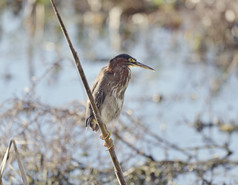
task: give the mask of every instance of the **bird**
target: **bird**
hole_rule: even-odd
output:
[[[106,124],[118,119],[122,109],[124,100],[124,95],[131,77],[131,72],[130,67],[140,67],[151,70],[155,70],[154,69],[146,65],[139,62],[134,58],[127,54],[120,54],[110,60],[107,66],[103,67],[96,78],[91,88],[91,91],[97,107],[99,111],[100,116],[103,123]],[[86,127],[90,127],[93,131],[97,132],[99,130],[99,126],[94,116],[92,108],[89,100],[87,100],[85,121],[86,123]]]

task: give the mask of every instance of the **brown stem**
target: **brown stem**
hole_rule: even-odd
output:
[[[5,153],[4,157],[0,166],[0,185],[3,185],[2,181],[2,177],[5,166],[10,154],[10,150],[12,145],[13,144],[15,152],[15,155],[17,159],[19,170],[20,168],[20,171],[23,182],[24,185],[29,185],[29,183],[24,169],[21,161],[20,155],[17,148],[16,143],[14,139],[11,139],[11,140],[8,147],[6,152]]]
[[[108,136],[108,131],[105,124],[103,123],[102,123],[97,106],[96,105],[90,89],[86,78],[82,67],[80,61],[74,48],[72,44],[66,29],[58,11],[55,5],[54,0],[50,0],[53,7],[55,13],[57,17],[64,35],[65,36],[73,56],[79,73],[81,77],[83,83],[87,94],[91,104],[94,114],[95,117],[97,121],[102,134],[105,139],[106,137],[105,141],[108,146],[112,146],[113,144],[113,142],[111,138],[106,136]],[[110,147],[108,150],[114,166],[115,173],[117,177],[118,181],[120,185],[126,185],[126,183],[119,163],[115,152],[114,147]]]

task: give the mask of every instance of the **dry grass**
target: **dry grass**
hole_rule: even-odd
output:
[[[26,170],[26,174],[30,184],[76,184],[80,182],[82,184],[115,184],[116,180],[108,155],[101,143],[91,130],[85,131],[84,116],[85,106],[78,102],[72,102],[62,107],[54,107],[40,102],[36,99],[30,99],[24,100],[19,98],[15,98],[7,101],[0,106],[1,136],[1,143],[0,147],[1,157],[5,152],[9,153],[10,146],[6,147],[6,144],[12,137],[19,141],[18,150],[22,161]],[[204,141],[209,139],[210,144],[204,143],[204,146],[195,146],[192,148],[182,148],[161,137],[152,130],[144,125],[141,120],[135,117],[130,113],[123,112],[120,124],[109,126],[112,131],[116,146],[122,166],[125,171],[127,182],[133,182],[137,184],[143,184],[147,183],[154,184],[166,184],[170,181],[174,181],[178,177],[188,174],[194,174],[197,178],[197,182],[211,182],[223,174],[214,173],[211,179],[207,179],[207,174],[218,169],[224,169],[227,175],[229,174],[228,169],[233,170],[238,162],[230,160],[231,152],[229,149],[229,142],[223,146],[213,140],[212,136],[204,138]],[[18,171],[16,161],[14,155],[9,155],[8,159],[8,163],[9,168],[5,168],[4,172],[3,181],[15,184],[19,184],[19,177],[22,170]],[[205,160],[199,160],[197,156],[204,151],[212,151],[217,149],[224,153],[224,157]],[[172,152],[184,156],[183,159],[166,160],[166,155]],[[1,168],[2,170],[6,163],[6,153]],[[164,160],[159,160],[158,155],[164,154]],[[152,148],[157,148],[160,153],[154,153]],[[213,129],[217,129],[214,124]],[[130,126],[126,125],[130,122]]]
[[[20,155],[17,148],[16,141],[13,139],[11,139],[11,140],[8,147],[6,151],[0,167],[0,177],[1,177],[0,181],[0,185],[4,184],[2,182],[3,173],[7,162],[7,158],[8,159],[10,154],[10,150],[13,143],[13,145],[14,149],[16,158],[17,160],[18,166],[20,170],[21,175],[23,182],[24,185],[28,185],[29,184],[27,178],[27,177],[25,173],[24,168],[21,161]]]

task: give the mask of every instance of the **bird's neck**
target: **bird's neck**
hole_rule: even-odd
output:
[[[124,91],[127,87],[129,81],[131,77],[131,72],[129,67],[125,66],[116,66],[108,65],[107,70],[111,75],[111,76],[113,83],[117,83],[114,85],[120,87],[121,86],[125,88],[122,88],[123,92],[124,95]],[[119,86],[118,85],[119,83]]]
[[[116,63],[110,63],[107,67],[107,71],[111,73],[123,73],[125,71],[130,71],[129,67],[122,65],[124,66],[119,65]]]

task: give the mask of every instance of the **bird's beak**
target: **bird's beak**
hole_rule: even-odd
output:
[[[134,66],[136,66],[141,67],[147,69],[155,71],[154,70],[154,69],[148,66],[136,61],[134,64]]]

